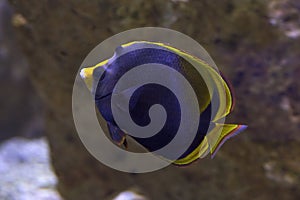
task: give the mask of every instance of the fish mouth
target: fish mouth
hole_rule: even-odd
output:
[[[83,79],[87,78],[86,77],[86,74],[85,69],[81,69],[80,73],[80,77]]]

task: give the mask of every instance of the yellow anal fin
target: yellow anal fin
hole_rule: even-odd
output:
[[[198,147],[193,151],[185,157],[177,160],[173,162],[173,164],[178,165],[186,165],[190,164],[200,158],[202,158],[206,156],[209,152],[209,147],[208,142],[206,137],[205,137]]]
[[[226,141],[230,138],[238,134],[242,131],[246,129],[247,127],[246,125],[242,125],[228,124],[217,124],[217,126],[221,126],[222,128],[221,134],[220,135],[215,144],[211,147],[210,152],[211,150],[211,157],[213,158],[217,152]]]

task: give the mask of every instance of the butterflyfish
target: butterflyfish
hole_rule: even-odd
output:
[[[100,62],[93,66],[82,68],[80,74],[86,85],[94,96],[95,103],[100,113],[107,123],[108,128],[111,139],[119,145],[126,145],[126,137],[130,136],[148,151],[156,153],[167,145],[171,144],[179,130],[184,131],[173,145],[171,151],[177,152],[175,157],[166,153],[158,153],[158,155],[170,161],[176,165],[187,165],[198,159],[203,158],[209,154],[213,157],[226,140],[236,135],[246,128],[246,125],[228,124],[223,123],[226,116],[234,109],[234,99],[232,87],[221,73],[202,59],[184,51],[163,43],[144,41],[135,41],[119,46],[115,51],[114,55],[110,58]],[[140,133],[131,134],[129,130],[137,126],[144,128],[149,126],[156,134],[144,136],[143,129],[139,129]],[[150,114],[159,109],[156,105],[162,106],[164,111],[157,115]],[[194,124],[183,127],[179,124],[192,122]],[[150,126],[152,122],[158,123],[160,127]],[[134,75],[123,78],[129,71]],[[129,123],[135,123],[133,127],[125,126]],[[149,78],[150,74],[154,74],[154,79]],[[125,118],[118,123],[120,116]],[[160,124],[161,119],[165,120],[164,124]],[[179,100],[182,96],[186,100]],[[192,100],[196,96],[196,101]],[[123,123],[122,127],[118,126]]]

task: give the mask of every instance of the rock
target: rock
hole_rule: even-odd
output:
[[[112,199],[115,200],[146,200],[146,198],[132,191],[126,191],[122,192],[114,198]]]
[[[57,182],[56,177],[52,171],[51,164],[49,158],[49,148],[45,138],[30,140],[19,138],[15,138],[7,141],[0,145],[0,177],[1,175],[0,184],[0,199],[14,200],[12,199],[27,200],[35,199],[44,200],[61,200],[61,198],[54,188]]]

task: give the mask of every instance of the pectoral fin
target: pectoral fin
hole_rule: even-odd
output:
[[[121,130],[112,124],[111,123],[107,123],[108,129],[112,140],[117,143],[117,144],[121,146],[123,143],[126,148],[127,143],[126,140],[126,134]]]

